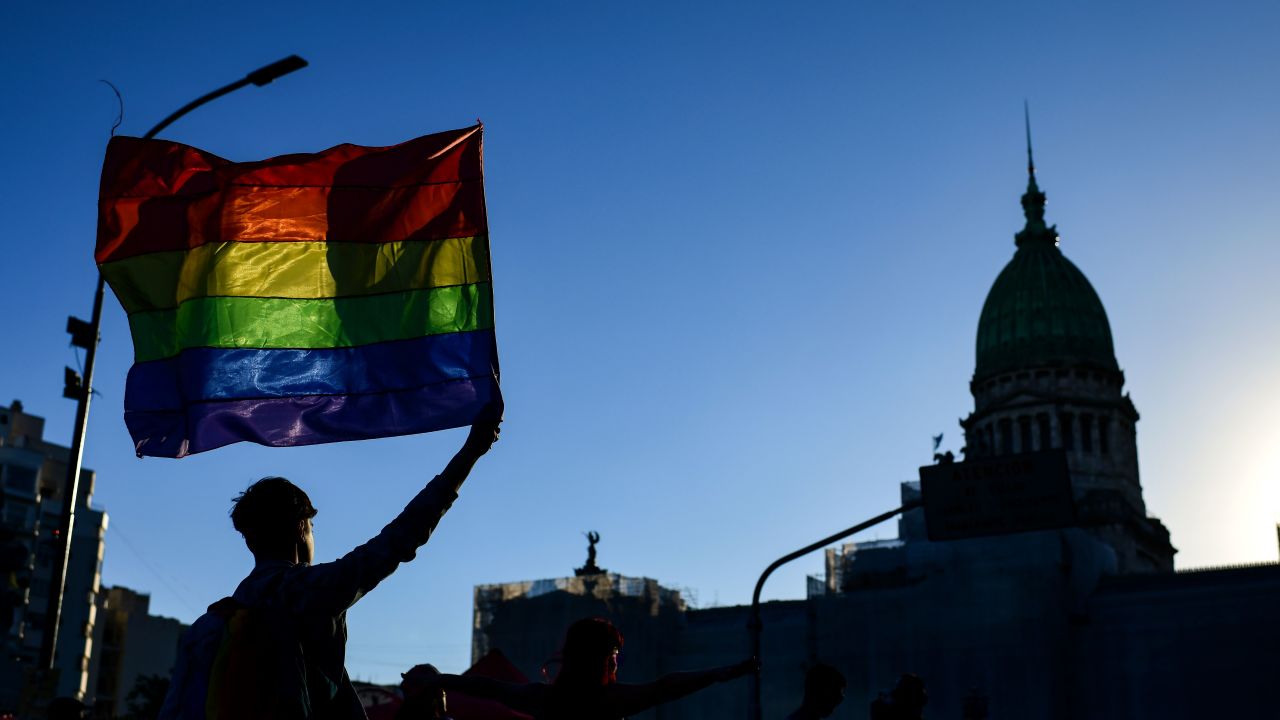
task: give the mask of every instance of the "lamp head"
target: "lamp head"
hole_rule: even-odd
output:
[[[249,73],[245,79],[257,86],[263,86],[270,83],[278,78],[307,66],[309,62],[296,55],[291,55],[283,59]]]

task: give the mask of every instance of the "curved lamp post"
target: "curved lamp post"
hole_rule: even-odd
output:
[[[765,581],[779,567],[813,551],[836,542],[922,505],[921,500],[911,500],[896,508],[797,550],[775,561],[766,568],[757,581],[753,594],[748,625],[750,636],[750,655],[760,660],[762,623],[760,617],[760,597]],[[751,677],[748,711],[748,720],[761,720],[762,716],[760,668]]]
[[[90,323],[74,317],[68,318],[67,330],[72,336],[72,344],[86,350],[83,379],[67,368],[64,396],[78,401],[75,429],[69,454],[63,496],[63,508],[58,537],[58,547],[53,559],[53,566],[39,668],[50,671],[54,666],[67,567],[70,551],[87,420],[92,392],[92,383],[96,351],[99,339],[105,285],[103,276],[99,272]],[[250,84],[263,86],[282,76],[305,67],[309,64],[298,55],[293,55],[251,72],[243,78],[199,97],[168,116],[144,135],[143,139],[151,139],[170,124],[204,104]]]

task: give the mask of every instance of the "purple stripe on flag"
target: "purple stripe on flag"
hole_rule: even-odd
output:
[[[473,424],[490,406],[501,402],[497,381],[490,376],[447,381],[416,389],[359,395],[324,395],[207,402],[192,405],[185,411],[126,411],[125,419],[139,456],[180,457],[243,441],[278,447],[421,433]]]
[[[493,329],[439,335],[347,348],[305,349],[263,349],[191,348],[174,357],[136,364],[129,371],[125,397],[125,412],[176,411],[202,402],[324,395],[354,395],[409,390],[449,381],[497,373],[497,357]]]

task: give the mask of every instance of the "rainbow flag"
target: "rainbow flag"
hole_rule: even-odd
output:
[[[341,145],[319,153],[289,155],[256,162],[234,163],[177,142],[115,136],[108,146],[102,175],[96,262],[128,315],[136,355],[125,388],[125,420],[139,456],[182,457],[244,440],[270,446],[290,446],[417,433],[467,425],[500,402],[482,166],[481,126],[425,136],[390,148]]]

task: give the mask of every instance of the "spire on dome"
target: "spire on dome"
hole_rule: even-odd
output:
[[[1015,235],[1015,243],[1019,248],[1030,242],[1043,242],[1056,245],[1057,239],[1056,226],[1046,226],[1044,219],[1046,196],[1039,188],[1036,181],[1031,139],[1028,104],[1024,99],[1024,118],[1026,134],[1029,179],[1026,193],[1020,198],[1026,220],[1025,228]]]
[[[1029,103],[1024,99],[1024,117],[1026,136],[1028,163],[1028,170],[1031,180],[1034,181],[1034,177],[1035,169],[1032,151],[1032,147],[1029,117]]]

